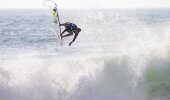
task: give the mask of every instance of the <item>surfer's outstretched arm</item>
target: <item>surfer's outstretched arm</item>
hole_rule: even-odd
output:
[[[73,39],[69,44],[70,47],[71,45],[76,39],[78,35],[75,35]]]

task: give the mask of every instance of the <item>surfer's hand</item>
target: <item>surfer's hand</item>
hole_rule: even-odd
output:
[[[70,41],[69,46],[71,46],[72,42],[71,43]]]

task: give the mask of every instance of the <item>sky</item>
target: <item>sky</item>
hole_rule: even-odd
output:
[[[55,0],[60,8],[166,8],[170,7],[170,0]],[[4,9],[5,8],[9,9],[14,8],[18,9],[19,8],[47,8],[43,6],[43,1],[45,0],[0,0],[0,9]]]

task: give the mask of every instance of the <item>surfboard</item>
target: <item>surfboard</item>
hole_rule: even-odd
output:
[[[54,29],[57,35],[60,45],[63,47],[63,43],[60,35],[61,34],[61,30],[60,23],[59,15],[56,2],[52,0],[45,0],[43,3],[44,6],[47,6],[53,11],[52,14],[54,18],[54,22],[55,26],[54,24]],[[54,4],[54,8],[53,9],[50,5],[46,4],[46,1],[51,2]],[[54,9],[57,11],[52,10]]]
[[[63,44],[60,34],[61,34],[60,31],[61,30],[60,25],[57,18],[55,16],[54,19],[54,29],[56,33],[59,43],[63,48]]]

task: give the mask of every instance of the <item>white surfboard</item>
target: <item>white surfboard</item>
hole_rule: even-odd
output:
[[[63,43],[60,35],[61,33],[60,34],[61,30],[60,32],[61,29],[57,18],[55,16],[54,21],[54,25],[55,23],[54,28],[54,29],[58,38],[60,44],[63,48]]]

